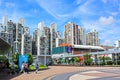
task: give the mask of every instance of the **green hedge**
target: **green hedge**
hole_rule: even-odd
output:
[[[29,70],[35,70],[36,69],[35,65],[30,65],[29,68]],[[49,67],[43,65],[39,65],[39,69],[45,69]]]
[[[5,62],[7,59],[7,57],[3,55],[4,56],[0,56],[0,62]]]
[[[107,65],[113,65],[113,61],[106,61]]]

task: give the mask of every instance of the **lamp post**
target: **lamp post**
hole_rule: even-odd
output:
[[[41,44],[40,46],[41,43],[41,39],[43,27],[43,22],[41,22],[38,24],[37,33],[37,63],[39,61],[39,57],[41,48]]]
[[[44,49],[45,47],[44,52],[44,64],[46,67],[46,57],[47,47],[46,43],[47,45],[47,38],[45,34],[45,32],[43,37],[45,42],[45,46]]]
[[[115,53],[114,57],[115,55],[115,61],[117,66],[117,53]]]
[[[24,34],[25,36],[24,32],[22,35],[21,46],[21,54],[24,55]]]
[[[116,66],[117,64],[117,53],[115,52],[117,49],[116,44],[114,44],[115,48],[114,49],[115,55],[114,53],[115,60]]]
[[[41,32],[39,28],[36,30],[38,30],[37,34],[38,32],[37,37],[37,63],[39,61],[40,49],[40,44],[41,36]]]
[[[15,51],[17,54],[18,50],[18,24],[16,24],[16,39],[14,43],[15,43]]]

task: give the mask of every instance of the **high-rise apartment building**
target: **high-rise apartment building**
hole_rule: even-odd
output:
[[[25,22],[24,18],[20,18],[19,21],[19,22],[23,27]]]
[[[82,45],[86,45],[86,30],[84,28],[80,27],[79,27],[78,31],[78,35],[80,38],[79,39],[79,43]]]
[[[14,33],[13,31],[14,35],[13,33],[14,39],[13,37],[14,47],[14,52],[18,52],[21,53],[21,47],[22,43],[21,39],[22,41],[22,36],[24,28],[20,23],[16,23],[16,25],[14,27]]]
[[[120,48],[120,40],[116,40],[118,41],[115,41],[115,46],[116,48]]]
[[[3,21],[4,23],[2,24],[5,24],[0,26],[5,30],[2,30],[2,32],[0,32],[1,33],[1,37],[3,37],[5,41],[5,38],[7,42],[11,45],[13,50],[12,49],[13,52],[11,53],[19,52],[17,53],[21,53],[21,48],[22,40],[21,42],[22,38],[22,34],[25,34],[24,37],[25,40],[24,41],[25,45],[24,43],[24,50],[25,52],[23,53],[31,53],[32,51],[31,52],[32,48],[32,37],[31,37],[29,28],[27,27],[22,26],[22,24],[20,23],[15,23],[11,20],[7,21],[7,19],[7,17],[3,17]],[[6,23],[6,21],[7,22],[7,26]]]
[[[34,32],[33,36],[34,34],[33,39],[33,45],[35,50],[33,50],[34,55],[36,55],[36,51],[37,53],[37,59],[38,57],[37,61],[40,63],[44,64],[44,65],[48,64],[51,57],[51,40],[50,42],[51,38],[50,34],[51,36],[50,32],[50,28],[49,28],[43,25],[45,24],[42,22],[41,21],[38,25],[38,29],[34,31]]]
[[[30,34],[30,29],[27,27],[25,27],[24,30],[24,53],[32,53],[32,36]]]
[[[7,42],[9,42],[9,37],[10,39],[9,34],[7,31],[2,30],[1,32],[0,30],[0,38]]]
[[[50,48],[51,47],[51,42],[50,41],[51,40],[51,36],[50,36],[50,28],[44,26],[44,23],[42,22],[38,24],[38,29],[34,31],[34,34],[33,34],[33,42],[35,47],[36,46],[37,47],[37,50],[38,52],[37,52],[38,54],[37,55],[39,56],[39,55],[44,55],[45,54],[45,51],[46,51],[46,54],[49,55],[51,54],[51,48]],[[37,51],[35,51],[36,49],[32,51],[34,52],[34,54],[36,54],[35,52]],[[46,50],[45,50],[46,49]]]
[[[7,26],[7,22],[8,20],[7,16],[4,16],[2,19],[2,24],[0,24],[0,37],[5,41],[9,43],[11,35],[10,37],[10,35],[8,31],[6,30],[8,30]]]
[[[4,29],[3,30],[3,26],[0,22],[0,31],[1,33]]]
[[[58,47],[62,44],[64,43],[64,39],[62,37],[60,32],[59,31],[55,32],[57,33],[56,36],[56,47]]]
[[[7,30],[7,25],[8,17],[7,16],[3,16],[2,20],[2,24],[4,29]]]
[[[85,39],[84,34],[85,36],[85,30],[84,29],[80,27],[76,24],[72,22],[68,22],[65,26],[64,36],[65,42],[66,44],[79,45],[85,44]]]
[[[46,53],[47,55],[51,55],[51,49],[50,46],[51,48],[50,44],[51,45],[50,41],[51,43],[50,38],[51,40],[50,35],[50,28],[46,27],[44,27],[44,33],[46,37],[46,41],[45,44],[46,42],[45,48],[46,46]]]
[[[56,30],[56,26],[57,27],[55,23],[51,24],[50,28],[43,25],[45,24],[42,22],[41,21],[38,25],[38,29],[34,31],[33,37],[33,41],[34,49],[36,45],[37,49],[37,51],[40,51],[38,52],[37,52],[39,56],[40,55],[45,53],[45,47],[46,49],[46,53],[49,55],[51,55],[51,51],[53,47],[55,47],[59,46],[59,44],[63,42],[63,39],[61,39],[61,35],[59,31],[58,33]],[[32,51],[34,52],[35,55],[36,53],[36,49]]]
[[[57,31],[56,32],[57,25],[54,23],[52,23],[50,28],[51,40],[51,51],[53,47],[56,47],[56,43]]]
[[[96,30],[92,30],[92,31],[86,34],[86,45],[99,46],[99,42],[98,33]]]
[[[32,45],[32,53],[33,55],[37,55],[37,40],[38,30],[37,29],[33,32],[33,36]]]

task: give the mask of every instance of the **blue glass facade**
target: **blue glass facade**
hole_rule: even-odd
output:
[[[56,47],[52,48],[52,54],[56,54],[67,53],[71,53],[72,51],[72,47],[70,46],[63,46],[59,47]]]

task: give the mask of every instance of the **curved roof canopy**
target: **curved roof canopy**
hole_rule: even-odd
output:
[[[94,49],[103,50],[105,49],[99,46],[94,46],[82,45],[73,45],[73,48],[77,48],[86,49]]]
[[[1,54],[5,54],[11,49],[11,45],[2,39],[0,37],[0,56]]]

